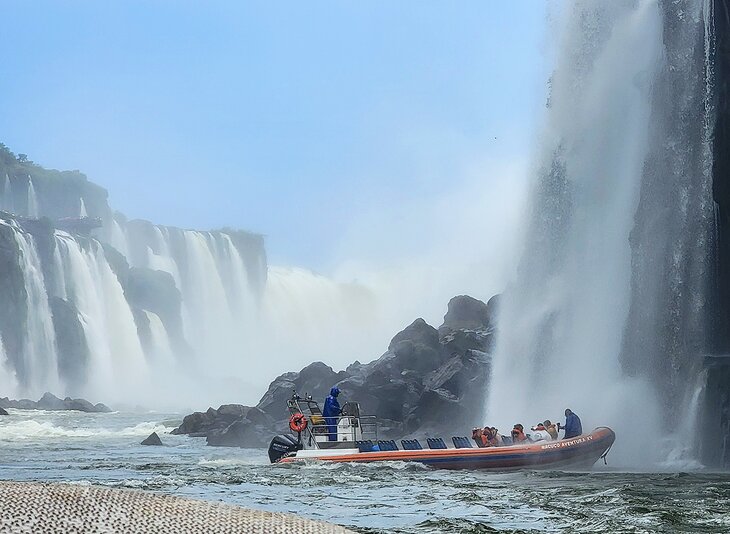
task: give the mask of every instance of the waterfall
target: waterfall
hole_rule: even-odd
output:
[[[17,394],[17,382],[6,353],[2,339],[0,335],[0,390],[9,394]]]
[[[145,311],[145,314],[149,322],[151,337],[150,341],[152,357],[155,365],[163,370],[169,371],[170,369],[175,367],[175,359],[173,350],[170,343],[169,336],[159,316],[153,312]]]
[[[28,176],[27,204],[27,217],[38,218],[40,214],[39,209],[37,197],[33,183],[32,177]]]
[[[88,215],[85,204],[84,200],[81,196],[79,199],[79,216],[80,218],[84,218],[88,217]]]
[[[90,354],[88,394],[118,399],[132,391],[137,391],[148,379],[147,365],[132,313],[119,281],[111,269],[98,242],[90,239],[84,247],[76,240],[64,232],[56,232],[55,241],[60,253],[64,282],[68,299],[74,303],[79,312]]]
[[[211,235],[193,231],[184,231],[184,240],[186,252],[185,262],[187,266],[182,282],[182,292],[184,296],[184,322],[186,334],[189,333],[189,339],[197,351],[201,354],[211,351],[221,354],[229,354],[240,349],[231,338],[236,332],[236,323],[230,312],[229,301],[213,250],[211,246],[214,242]]]
[[[0,209],[5,210],[3,211],[13,212],[14,206],[13,207],[12,190],[10,180],[7,172],[4,177],[3,187],[2,194],[2,202],[0,202]]]
[[[27,394],[38,395],[50,390],[59,391],[60,385],[58,370],[54,328],[40,261],[33,237],[16,226],[13,234],[19,249],[25,289],[27,310],[27,323],[22,356],[22,360],[16,362],[16,373],[22,391]]]
[[[656,0],[602,2],[582,0],[573,2],[563,32],[556,68],[552,77],[547,123],[538,160],[538,178],[532,190],[530,226],[517,278],[503,300],[497,349],[488,403],[489,422],[505,429],[518,422],[529,424],[546,418],[559,419],[567,406],[584,417],[584,426],[614,425],[620,433],[629,423],[633,429],[656,417],[657,409],[653,387],[644,379],[623,377],[620,360],[624,329],[631,304],[632,254],[629,239],[637,209],[649,140],[653,82],[662,59],[662,21]],[[637,406],[643,406],[640,415],[630,411]],[[630,435],[622,435],[622,444],[631,441]]]
[[[154,225],[153,229],[155,241],[154,248],[147,246],[147,252],[146,267],[156,270],[161,270],[170,273],[175,280],[177,286],[180,287],[181,281],[179,268],[175,260],[172,256],[169,243],[170,239],[167,230]]]
[[[109,233],[109,241],[112,246],[128,259],[129,257],[129,248],[127,244],[127,238],[124,230],[116,219],[112,218],[111,223],[111,227]]]

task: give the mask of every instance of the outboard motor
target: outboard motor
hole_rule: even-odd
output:
[[[271,463],[276,463],[283,457],[302,448],[301,444],[293,436],[287,435],[277,435],[272,440],[269,446],[268,453]]]

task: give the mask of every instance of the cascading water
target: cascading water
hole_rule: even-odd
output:
[[[17,382],[11,365],[8,359],[1,336],[0,337],[0,387],[2,391],[17,392]]]
[[[9,177],[6,172],[4,179],[2,193],[2,198],[0,204],[0,209],[5,210],[3,211],[13,212],[14,206],[12,196],[12,192],[11,185]]]
[[[111,269],[97,241],[89,240],[84,246],[64,232],[57,232],[55,241],[60,254],[62,274],[67,297],[78,309],[89,349],[90,357],[86,394],[94,394],[98,397],[114,395],[119,397],[123,392],[136,390],[147,381],[148,373],[145,357],[138,335],[133,316],[118,279]]]
[[[690,2],[577,0],[569,6],[556,66],[551,82],[548,117],[533,195],[527,239],[517,278],[503,300],[494,372],[488,402],[488,417],[505,425],[559,417],[567,406],[582,415],[585,427],[609,424],[621,435],[616,447],[624,463],[644,464],[666,457],[666,452],[645,445],[641,437],[659,430],[663,417],[694,417],[680,410],[696,393],[697,355],[701,352],[712,228],[711,161],[709,143],[711,124],[711,75],[706,67],[708,3]]]
[[[16,373],[21,390],[30,394],[37,395],[49,390],[59,390],[60,382],[58,376],[58,370],[54,328],[40,261],[32,236],[22,231],[16,225],[14,235],[19,249],[23,276],[27,310],[27,322],[21,359],[15,363]]]
[[[26,215],[29,217],[35,218],[39,217],[40,212],[39,209],[37,195],[34,187],[32,178],[29,175],[28,179],[27,202],[27,210]]]
[[[503,300],[500,331],[488,407],[489,417],[510,428],[509,421],[529,417],[525,422],[556,418],[568,405],[585,416],[590,409],[588,423],[618,424],[637,399],[645,405],[652,395],[644,388],[627,387],[622,377],[619,362],[623,330],[630,304],[631,278],[631,253],[629,238],[638,201],[649,128],[652,83],[661,55],[661,17],[655,1],[585,2],[575,2],[569,12],[557,65],[552,80],[548,119],[540,165],[540,176],[533,192],[531,227],[517,280]]]
[[[82,218],[88,217],[88,215],[84,200],[85,199],[81,198],[79,200],[79,217]]]
[[[175,367],[176,363],[174,354],[167,331],[159,316],[153,312],[145,311],[145,315],[150,324],[150,349],[152,364],[162,370],[169,370]]]

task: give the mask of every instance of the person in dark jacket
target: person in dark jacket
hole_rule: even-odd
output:
[[[566,409],[565,412],[566,422],[564,428],[565,432],[564,439],[566,439],[578,436],[582,434],[582,426],[580,418],[574,413],[570,409]]]
[[[341,413],[341,408],[337,398],[340,392],[339,388],[335,387],[331,387],[330,394],[326,399],[324,404],[323,413],[327,427],[329,441],[337,441],[337,426],[338,418]]]

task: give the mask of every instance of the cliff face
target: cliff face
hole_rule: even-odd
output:
[[[37,395],[48,390],[72,394],[96,393],[118,398],[159,374],[185,367],[192,376],[201,365],[244,356],[237,338],[220,336],[223,330],[240,336],[242,331],[231,326],[249,321],[242,310],[254,308],[264,289],[267,268],[263,237],[239,230],[203,232],[154,225],[145,221],[127,221],[122,214],[114,214],[107,203],[107,192],[77,171],[65,172],[44,169],[0,145],[0,301],[0,384],[14,396]],[[213,358],[206,352],[215,346]]]
[[[726,444],[730,435],[730,362],[727,357],[730,353],[730,7],[723,0],[713,0],[713,46],[712,65],[714,70],[715,118],[713,138],[712,194],[716,207],[716,261],[711,283],[714,298],[710,317],[712,326],[708,352],[713,355],[706,358],[707,382],[703,405],[703,416],[701,422],[703,428],[719,429],[714,438],[701,443],[703,461],[714,466],[730,466],[730,449]]]

